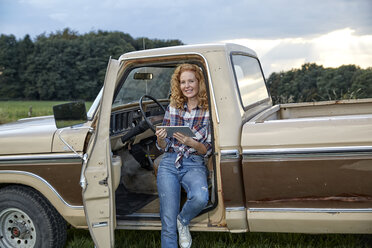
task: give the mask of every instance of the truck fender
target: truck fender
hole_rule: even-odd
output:
[[[33,173],[25,171],[8,170],[0,171],[0,184],[15,184],[28,186],[34,189],[42,194],[51,204],[67,222],[76,227],[82,228],[87,227],[85,217],[83,206],[72,205],[66,202],[53,186],[48,183],[45,179]]]

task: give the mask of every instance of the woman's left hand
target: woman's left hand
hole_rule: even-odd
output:
[[[174,139],[175,138],[181,143],[188,146],[192,147],[194,146],[196,141],[190,137],[182,134],[182,133],[177,132],[173,134]]]
[[[201,143],[188,136],[183,135],[182,133],[177,132],[173,134],[174,139],[175,138],[181,143],[188,146],[193,148],[200,154],[206,154],[207,150],[205,146]]]

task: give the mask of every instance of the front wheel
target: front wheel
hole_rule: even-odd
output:
[[[66,223],[53,206],[38,192],[31,188],[18,185],[4,187],[0,189],[0,247],[4,247],[11,248],[15,247],[36,248],[63,248],[66,240]]]

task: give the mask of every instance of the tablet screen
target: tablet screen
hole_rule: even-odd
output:
[[[167,133],[167,137],[172,137],[173,135],[173,133],[178,132],[190,137],[195,137],[195,135],[190,128],[191,127],[185,126],[159,126],[155,127],[158,129],[162,128],[166,129]]]

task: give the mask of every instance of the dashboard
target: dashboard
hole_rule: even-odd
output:
[[[138,125],[143,119],[141,112],[138,106],[127,109],[129,108],[119,110],[115,110],[111,113],[110,120],[110,136],[112,137],[121,136],[128,132],[131,129]],[[163,116],[164,114],[163,110],[155,104],[151,103],[146,105],[145,106],[145,111],[146,117],[150,117],[148,118],[159,116]],[[161,103],[166,108],[168,104]],[[153,123],[156,124],[158,123]]]

